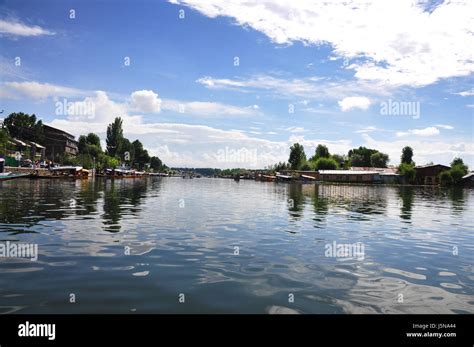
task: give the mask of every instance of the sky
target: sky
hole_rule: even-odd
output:
[[[288,159],[289,147],[296,142],[302,143],[309,158],[318,144],[325,144],[332,154],[346,154],[350,148],[364,146],[388,153],[391,165],[399,165],[402,147],[412,146],[416,164],[437,163],[448,164],[457,156],[474,168],[474,91],[473,86],[474,56],[474,1],[347,0],[319,1],[297,0],[287,1],[181,0],[163,1],[141,0],[136,1],[0,0],[0,109],[4,118],[12,112],[34,113],[45,123],[77,136],[91,132],[97,133],[105,144],[106,127],[118,115],[124,119],[124,135],[131,140],[139,139],[152,155],[157,155],[170,167],[262,168]]]

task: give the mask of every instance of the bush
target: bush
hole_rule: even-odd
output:
[[[338,168],[338,164],[337,163],[334,159],[330,158],[326,158],[322,157],[322,158],[317,159],[315,163],[315,170],[335,170]]]
[[[413,164],[401,163],[398,169],[398,173],[406,179],[404,180],[408,183],[414,183],[416,175],[416,171]]]
[[[442,185],[449,185],[453,184],[454,181],[452,176],[451,174],[451,170],[447,170],[440,173],[440,181]]]

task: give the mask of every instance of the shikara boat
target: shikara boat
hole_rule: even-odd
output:
[[[18,173],[6,172],[2,172],[4,173],[0,173],[0,181],[4,181],[9,180],[20,178],[25,178],[30,176],[30,174],[26,173]]]

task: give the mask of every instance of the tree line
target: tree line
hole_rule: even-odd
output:
[[[317,170],[327,170],[348,169],[351,167],[363,167],[386,168],[389,161],[388,155],[375,149],[372,149],[361,146],[348,151],[347,155],[331,154],[327,146],[320,144],[316,147],[315,152],[308,160],[303,145],[296,143],[290,147],[290,154],[287,162],[279,162],[268,169],[275,171],[279,171],[287,169],[292,170],[304,170],[308,171]],[[461,158],[454,158],[450,165],[450,169],[441,172],[440,177],[441,183],[445,185],[459,184],[464,176],[468,173],[469,169],[464,163]],[[397,168],[400,175],[404,176],[406,183],[415,183],[416,177],[415,163],[413,160],[413,149],[409,146],[402,148],[402,153],[400,159],[400,163]]]
[[[116,117],[114,121],[108,125],[106,139],[106,149],[103,151],[99,136],[93,132],[86,135],[81,135],[78,140],[78,154],[74,156],[66,154],[57,155],[53,160],[62,165],[80,165],[86,168],[91,168],[95,167],[100,170],[107,168],[113,168],[118,166],[122,163],[126,163],[131,167],[139,170],[143,170],[149,168],[157,172],[166,170],[167,167],[158,156],[151,156],[138,139],[132,142],[123,135],[123,121],[120,117]],[[21,140],[34,142],[43,145],[47,142],[42,121],[37,119],[35,114],[30,115],[22,112],[17,113],[12,113],[6,117],[0,130],[0,155],[6,155],[8,150],[11,146],[10,142],[13,137]]]

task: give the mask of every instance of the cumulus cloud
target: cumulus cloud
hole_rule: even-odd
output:
[[[370,101],[371,100],[366,97],[347,97],[342,100],[338,102],[339,105],[342,111],[345,112],[350,110],[356,108],[364,110],[368,109],[371,103]]]
[[[39,26],[31,26],[23,23],[19,21],[11,20],[6,20],[0,19],[0,35],[21,36],[33,36],[50,35],[54,35],[55,33],[49,30],[43,28]]]
[[[148,113],[160,113],[161,109],[162,100],[157,96],[159,95],[151,90],[142,90],[138,91],[134,91],[131,95],[131,107],[134,111]]]
[[[172,3],[188,6],[211,18],[222,16],[233,18],[236,24],[262,32],[277,44],[290,44],[296,40],[308,45],[331,44],[334,58],[345,58],[351,62],[345,68],[354,71],[357,78],[364,80],[377,81],[396,86],[426,86],[448,77],[466,76],[474,71],[472,48],[474,44],[472,32],[471,15],[473,11],[473,1],[463,0],[444,2],[428,9],[423,1],[401,0],[348,0],[317,1],[255,0],[251,1],[209,0],[204,2],[199,0],[171,0]],[[211,87],[214,81],[209,80],[205,82]]]

